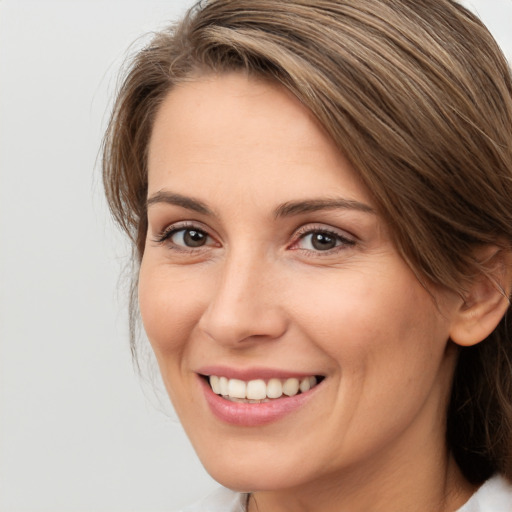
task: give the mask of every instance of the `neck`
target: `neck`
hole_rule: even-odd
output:
[[[396,475],[372,475],[365,481],[360,477],[353,475],[353,478],[340,478],[339,484],[335,486],[331,483],[318,482],[314,487],[286,490],[278,492],[257,492],[250,495],[248,512],[311,512],[321,510],[325,512],[433,512],[453,512],[459,509],[470,497],[476,489],[464,479],[454,461],[449,459],[444,472],[436,474],[436,481],[424,482],[425,478],[417,478],[415,482],[407,481],[397,487],[392,485]]]
[[[375,458],[355,468],[349,468],[314,482],[289,489],[270,491],[259,491],[252,494],[249,501],[248,512],[311,512],[321,510],[325,512],[432,512],[454,512],[466,502],[476,489],[464,477],[454,460],[447,451],[438,448],[445,445],[443,436],[412,451],[408,442],[403,446],[388,446],[382,456],[376,459],[382,461],[376,465]]]

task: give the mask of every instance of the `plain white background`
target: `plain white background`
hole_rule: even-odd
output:
[[[191,0],[87,1],[0,0],[0,512],[101,512],[125,511],[152,512],[177,509],[217,486],[203,471],[166,400],[151,383],[139,379],[131,366],[126,327],[126,299],[118,278],[130,251],[111,223],[103,200],[97,155],[115,86],[116,74],[131,43],[143,34],[161,27],[184,12]],[[508,56],[512,58],[512,0],[472,0],[465,3],[473,6],[495,34]]]

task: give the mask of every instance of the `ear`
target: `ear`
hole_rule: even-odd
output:
[[[502,319],[510,305],[510,299],[512,279],[512,263],[511,254],[495,246],[487,246],[477,252],[476,256],[482,269],[472,282],[470,288],[464,297],[464,301],[460,305],[451,327],[450,337],[452,341],[461,346],[472,346],[482,341],[490,335]]]

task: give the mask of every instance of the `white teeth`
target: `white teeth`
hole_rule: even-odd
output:
[[[241,402],[256,403],[266,402],[269,399],[277,399],[284,395],[291,397],[299,393],[308,391],[317,384],[317,379],[313,376],[306,377],[302,379],[294,378],[290,378],[283,380],[273,378],[266,382],[262,379],[257,379],[246,382],[239,379],[229,379],[225,377],[220,377],[212,375],[209,380],[213,392],[233,401]]]
[[[210,384],[214,393],[219,394],[221,394],[220,390],[219,377],[215,376],[211,376],[210,379]]]
[[[264,380],[259,379],[257,380],[252,380],[247,383],[246,397],[251,400],[261,400],[267,398],[267,386]]]
[[[230,401],[234,402],[245,403],[245,399],[236,397],[227,396],[226,398]]]
[[[283,392],[283,387],[281,382],[279,379],[273,378],[274,379],[270,379],[267,385],[267,394],[268,398],[278,398],[282,396]]]
[[[301,392],[305,392],[312,388],[317,382],[315,377],[307,377],[303,379],[302,379],[299,387]]]
[[[288,396],[293,396],[297,394],[299,390],[299,380],[295,378],[288,378],[283,385],[282,389],[283,393],[284,394]]]
[[[223,395],[228,395],[228,379],[225,377],[220,377],[219,380],[219,391],[221,392],[217,393]]]
[[[246,389],[247,387],[245,382],[241,380],[235,379],[230,379],[228,383],[228,395],[233,398],[237,398],[246,399]]]

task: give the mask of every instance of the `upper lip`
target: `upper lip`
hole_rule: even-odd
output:
[[[300,379],[305,377],[319,375],[317,372],[301,372],[290,370],[279,369],[263,367],[237,368],[219,365],[210,365],[202,367],[197,370],[197,373],[204,376],[210,376],[212,375],[225,377],[229,379],[237,379],[245,381],[260,379],[267,380],[273,378],[281,379],[296,378]]]

